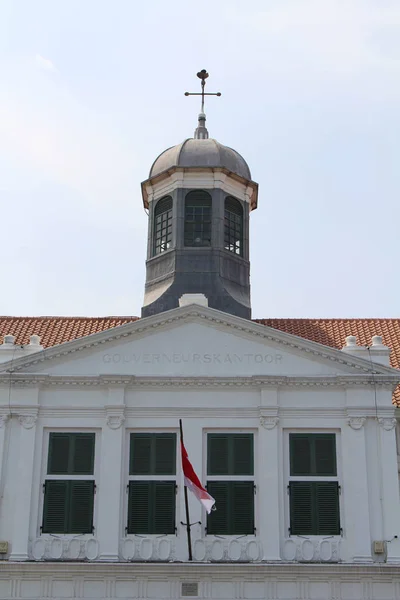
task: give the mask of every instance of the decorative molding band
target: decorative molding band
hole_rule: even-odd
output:
[[[334,581],[339,584],[343,581],[354,585],[355,578],[361,584],[368,577],[375,583],[383,583],[387,585],[388,580],[398,582],[399,564],[395,563],[375,563],[369,564],[352,562],[333,564],[299,564],[287,561],[280,563],[261,562],[256,566],[239,562],[221,563],[217,566],[211,563],[205,563],[201,567],[195,562],[142,562],[138,564],[125,562],[71,561],[66,562],[53,560],[49,562],[37,559],[32,561],[20,562],[3,561],[1,565],[2,579],[6,581],[36,581],[40,577],[48,577],[52,580],[75,578],[76,584],[90,578],[99,581],[104,577],[115,578],[116,582],[129,583],[136,579],[147,580],[162,577],[168,582],[173,578],[185,577],[189,580],[200,577],[204,581],[226,581],[232,578],[245,577],[247,581],[263,583],[271,578],[276,578],[280,581],[293,581],[299,578],[309,577],[321,582]],[[70,597],[82,598],[83,594],[72,593]],[[60,597],[55,595],[39,595],[35,597]],[[22,597],[13,593],[12,598]],[[133,597],[129,593],[122,597]],[[144,598],[143,594],[136,597]],[[397,596],[393,591],[393,598]],[[339,598],[340,593],[334,597]]]
[[[265,429],[270,430],[274,429],[277,425],[279,421],[279,417],[261,416],[260,417],[260,425],[265,428]]]
[[[42,536],[33,540],[30,546],[29,557],[33,561],[76,560],[74,561],[96,560],[99,555],[99,543],[97,539],[93,537],[88,537],[85,539],[80,539],[76,537],[71,539],[61,537],[46,537]]]
[[[18,420],[21,426],[25,429],[32,429],[35,425],[37,421],[37,415],[33,415],[31,414],[29,415],[20,415],[18,416]]]
[[[350,417],[348,420],[348,425],[354,430],[359,430],[364,426],[366,419],[365,417]]]
[[[237,388],[242,387],[255,388],[266,387],[316,387],[320,388],[358,386],[377,386],[386,387],[393,391],[398,382],[397,376],[384,375],[372,377],[368,374],[363,375],[315,377],[293,376],[265,376],[261,378],[259,376],[203,377],[190,376],[186,377],[175,377],[163,376],[157,377],[116,375],[84,376],[56,376],[52,377],[39,375],[25,375],[15,374],[11,380],[11,385],[18,387],[23,387],[40,384],[45,387],[52,387],[57,386],[78,388],[83,387],[108,387],[112,385],[124,386],[130,388],[153,387],[164,387],[209,388],[214,387]],[[10,375],[0,374],[0,382],[5,381],[10,384]]]
[[[378,418],[378,421],[382,428],[386,431],[391,431],[397,424],[397,419],[395,418]]]
[[[340,540],[336,539],[331,539],[313,540],[305,538],[299,538],[292,536],[284,541],[282,552],[282,558],[287,561],[306,562],[340,562]]]

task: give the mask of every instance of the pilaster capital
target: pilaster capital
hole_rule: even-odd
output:
[[[35,425],[37,421],[37,415],[29,414],[22,414],[18,415],[18,420],[21,426],[25,429],[32,429]]]
[[[354,430],[359,430],[364,426],[366,419],[365,417],[357,417],[353,416],[355,417],[349,417],[347,422],[350,427]]]
[[[265,429],[270,430],[274,429],[277,425],[279,421],[279,417],[275,416],[260,416],[260,425],[265,428]]]
[[[10,418],[10,415],[6,414],[0,416],[0,429],[4,428],[7,422]]]
[[[105,406],[106,414],[106,422],[109,428],[113,430],[116,430],[120,428],[125,420],[125,405],[121,405],[117,406]]]
[[[382,417],[377,419],[381,427],[386,431],[390,431],[396,426],[397,422],[396,418],[382,418]]]
[[[107,424],[109,428],[115,430],[120,428],[125,420],[125,416],[110,415],[108,416],[107,417]]]

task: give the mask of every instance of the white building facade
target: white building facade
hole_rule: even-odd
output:
[[[150,216],[143,319],[45,349],[34,334],[29,345],[19,346],[12,335],[6,335],[0,349],[0,600],[82,598],[159,600],[192,597],[201,599],[338,600],[400,600],[400,507],[393,392],[400,381],[400,371],[389,367],[389,350],[376,335],[368,348],[359,346],[351,335],[341,351],[250,321],[249,213],[258,206],[258,185],[252,181],[248,165],[238,153],[209,138],[202,112],[194,138],[162,153],[153,164],[149,177],[142,185],[143,203]],[[216,509],[208,517],[195,498],[189,497],[193,561],[189,561],[179,438],[179,419],[183,422],[185,445],[194,468],[216,503]],[[203,84],[208,74],[200,72]]]
[[[178,598],[192,595],[201,598],[381,598],[400,597],[400,510],[394,412],[392,393],[400,378],[397,371],[387,366],[389,351],[376,338],[369,352],[372,362],[359,355],[367,352],[349,339],[341,352],[202,306],[192,304],[46,350],[13,348],[18,357],[0,364],[1,542],[5,542],[0,567],[0,598]],[[195,498],[189,498],[194,562],[189,564],[183,498],[183,483],[178,446],[180,417],[183,421],[186,448],[195,469],[217,501],[217,510],[208,518]],[[4,361],[12,350],[10,341],[2,346]]]

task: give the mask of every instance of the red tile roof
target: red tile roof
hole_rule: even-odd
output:
[[[342,348],[348,335],[355,335],[359,345],[370,345],[372,335],[382,335],[383,343],[392,349],[391,358],[391,366],[400,369],[400,319],[256,319],[255,322],[338,349]],[[0,317],[0,343],[4,335],[11,334],[16,336],[16,344],[27,344],[31,335],[40,335],[43,347],[49,347],[131,322],[136,321],[138,317],[131,316],[118,317]],[[395,402],[400,406],[400,389],[398,388],[394,395]]]

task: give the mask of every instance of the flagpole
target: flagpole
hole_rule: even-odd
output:
[[[187,536],[189,561],[192,561],[192,554],[191,533],[190,518],[189,513],[188,496],[187,487],[188,486],[184,485],[184,496],[185,502],[186,520],[186,524]],[[183,445],[183,434],[182,421],[183,420],[179,419],[180,431],[180,436],[181,442]]]

